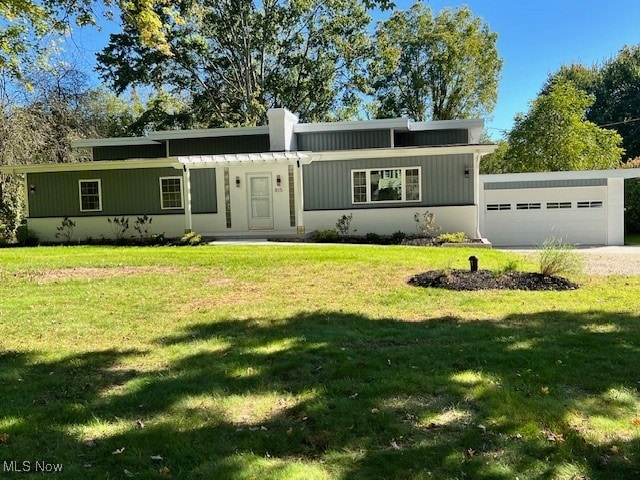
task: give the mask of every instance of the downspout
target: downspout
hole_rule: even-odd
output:
[[[191,233],[193,230],[191,198],[192,200],[191,191],[190,170],[185,163],[183,169],[184,200],[185,228],[185,233]]]
[[[483,154],[477,152],[474,156],[474,182],[476,186],[474,189],[474,202],[476,206],[476,238],[481,239],[482,235],[480,231],[480,224],[481,212],[482,206],[481,201],[483,201],[484,195],[481,191],[482,186],[479,179],[480,173],[480,162]]]
[[[298,200],[297,205],[297,221],[296,234],[305,234],[304,217],[304,191],[303,182],[302,165],[299,158],[296,162],[297,172],[297,192],[295,192],[295,196]]]

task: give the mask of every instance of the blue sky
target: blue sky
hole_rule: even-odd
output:
[[[466,1],[440,0],[429,0],[426,4],[436,11],[446,7],[455,8],[467,4],[474,14],[488,23],[492,31],[498,33],[498,51],[504,62],[497,105],[491,118],[485,119],[489,132],[495,140],[501,137],[502,131],[511,129],[515,114],[528,111],[530,101],[536,97],[542,85],[550,73],[554,72],[562,65],[577,62],[589,65],[600,63],[616,55],[623,46],[640,44],[640,1],[636,0],[517,0],[470,0]],[[74,32],[68,52],[79,64],[79,68],[92,68],[94,55],[106,42],[108,34],[85,30]],[[412,0],[396,0],[396,6],[400,9],[407,9],[416,2]]]

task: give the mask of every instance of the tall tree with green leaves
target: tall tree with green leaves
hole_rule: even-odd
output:
[[[167,32],[171,24],[183,22],[172,0],[41,0],[2,0],[0,4],[0,71],[8,72],[15,78],[22,79],[25,68],[38,63],[48,54],[47,42],[43,42],[44,37],[61,36],[74,26],[99,25],[100,14],[110,19],[116,9],[136,31],[145,45],[168,54]],[[96,13],[102,6],[106,7],[105,13],[101,14]],[[156,12],[163,11],[162,17]]]
[[[102,76],[118,93],[141,86],[166,89],[170,93],[188,98],[188,109],[181,112],[182,126],[198,126],[215,127],[239,125],[257,125],[265,122],[267,108],[284,106],[297,113],[306,121],[325,120],[352,114],[357,110],[358,98],[354,75],[367,55],[370,40],[366,31],[370,21],[366,6],[358,0],[225,0],[206,0],[199,2],[184,0],[174,3],[184,21],[173,23],[167,33],[168,53],[148,47],[131,23],[123,19],[124,31],[120,34],[112,35],[108,46],[98,57]],[[175,123],[176,115],[167,115],[167,123]],[[156,11],[165,25],[163,11]],[[370,1],[371,6],[386,2]]]
[[[502,65],[496,46],[497,34],[490,31],[489,26],[465,7],[456,10],[446,9],[434,16],[432,10],[419,2],[408,10],[395,12],[389,20],[380,23],[376,31],[375,54],[370,66],[371,92],[374,96],[374,110],[377,117],[407,116],[417,121],[434,120],[446,120],[488,115],[493,110],[497,97],[497,88]]]
[[[487,166],[493,165],[496,171],[483,170],[488,173],[559,171],[617,168],[624,150],[619,146],[622,139],[616,132],[601,128],[585,119],[585,113],[595,99],[569,82],[552,84],[546,93],[541,93],[532,103],[528,114],[516,116],[514,127],[508,134],[508,147],[499,152],[502,158],[488,159]]]
[[[601,76],[594,91],[595,101],[588,114],[588,118],[599,125],[615,130],[623,137],[622,145],[625,149],[626,158],[634,158],[640,156],[640,45],[624,47],[617,56],[605,62],[601,70]]]

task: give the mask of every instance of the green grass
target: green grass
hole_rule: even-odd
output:
[[[637,299],[640,277],[576,277],[582,288],[567,292],[456,292],[408,287],[405,279],[428,269],[467,268],[470,254],[480,257],[480,267],[498,271],[517,262],[523,269],[535,270],[535,264],[514,254],[487,250],[360,246],[275,245],[261,246],[213,246],[190,248],[56,247],[0,250],[0,478],[44,478],[36,469],[36,461],[63,465],[63,471],[50,477],[64,479],[158,478],[301,479],[390,479],[637,478],[640,473],[640,325]],[[30,472],[8,472],[10,465],[32,468]]]
[[[625,245],[640,245],[640,233],[629,233],[625,235]]]

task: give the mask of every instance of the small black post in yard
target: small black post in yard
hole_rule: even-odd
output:
[[[477,257],[472,255],[472,256],[469,257],[470,267],[470,271],[473,272],[477,272],[478,270],[478,259]]]

